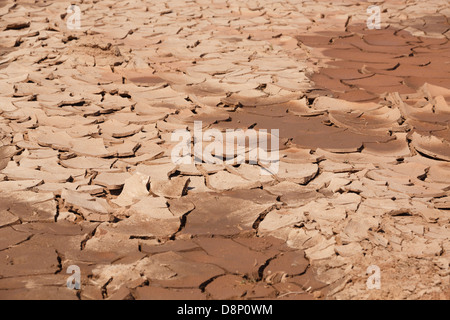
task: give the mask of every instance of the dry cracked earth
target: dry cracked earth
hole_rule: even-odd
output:
[[[1,0],[0,13],[0,299],[449,299],[450,217],[450,6],[447,0],[337,1],[309,0],[260,0],[124,1],[90,0],[73,2],[81,8],[81,29],[68,29],[68,1],[22,0]],[[262,176],[263,163],[233,162],[175,164],[170,154],[178,142],[171,139],[174,130],[193,129],[194,121],[202,121],[203,130],[252,129],[279,129],[279,170]],[[367,28],[367,8],[374,4],[381,8],[381,29]],[[67,289],[68,267],[75,265],[81,269],[81,288],[76,290]],[[374,265],[380,267],[381,288],[369,290],[367,268]],[[215,152],[214,157],[224,160],[225,155]],[[240,145],[249,154],[250,147]]]

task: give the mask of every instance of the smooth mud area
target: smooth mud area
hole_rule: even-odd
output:
[[[450,88],[450,66],[448,62],[450,47],[450,43],[447,38],[429,38],[422,36],[415,36],[407,31],[390,27],[379,30],[367,30],[365,25],[348,27],[345,32],[298,36],[297,38],[301,44],[314,48],[319,51],[325,56],[323,60],[328,66],[312,76],[317,89],[327,89],[333,91],[335,97],[350,101],[376,101],[380,94],[388,92],[398,92],[402,94],[413,94],[426,83],[447,88]],[[445,31],[449,26],[447,20],[426,18],[425,30],[430,30],[434,26],[439,25],[441,31]],[[430,21],[436,22],[429,26]]]

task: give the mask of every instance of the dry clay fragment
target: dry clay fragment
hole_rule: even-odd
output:
[[[84,249],[85,252],[90,252],[92,255],[97,256],[101,253],[101,255],[115,255],[125,257],[134,254],[138,254],[139,243],[143,241],[143,239],[152,243],[156,242],[154,231],[158,230],[152,230],[152,226],[158,223],[157,227],[163,230],[159,233],[167,232],[167,229],[176,230],[179,225],[169,226],[167,224],[154,220],[150,222],[140,221],[129,221],[129,218],[118,223],[103,223],[98,227],[94,236],[86,242],[86,245]],[[173,230],[170,235],[174,233]]]
[[[69,151],[72,145],[73,138],[64,131],[60,132],[49,132],[43,133],[37,136],[36,137],[37,143],[41,146],[53,148],[54,150]]]
[[[302,222],[306,221],[305,211],[301,208],[294,208],[290,209],[273,210],[269,212],[259,225],[258,231],[263,234],[266,234],[276,230],[284,227],[293,226]]]
[[[129,136],[133,135],[142,130],[142,126],[133,124],[128,125],[114,119],[112,119],[105,122],[105,123],[100,126],[102,133],[116,138],[120,138]]]
[[[104,188],[100,186],[94,185],[83,185],[85,186],[80,186],[76,188],[77,191],[90,194],[91,195],[99,195],[103,194],[104,190]]]
[[[55,157],[57,157],[59,153],[57,151],[50,148],[41,148],[43,149],[29,150],[29,153],[27,157],[30,159],[45,159]]]
[[[276,185],[264,187],[264,191],[265,190],[274,195],[279,196],[285,195],[289,193],[298,193],[296,194],[303,193],[313,191],[313,189],[291,182],[287,181],[283,181],[283,182],[276,184]]]
[[[0,227],[4,227],[15,223],[19,220],[19,218],[8,211],[6,210],[0,210]]]
[[[120,233],[128,237],[132,236],[134,239],[150,240],[159,238],[168,239],[179,230],[181,223],[181,218],[186,212],[192,208],[188,206],[189,204],[175,208],[177,210],[168,210],[168,206],[164,198],[154,198],[149,196],[145,199],[148,201],[143,201],[138,205],[133,205],[128,212],[132,215],[127,219],[123,220],[111,226],[115,233]],[[157,243],[149,243],[153,244]]]
[[[241,274],[249,276],[250,278],[254,278],[258,277],[258,271],[261,266],[265,264],[268,259],[272,257],[274,253],[269,250],[266,251],[268,252],[252,250],[248,247],[237,242],[231,239],[213,238],[199,238],[194,241],[208,254],[206,262],[211,262],[234,274]]]
[[[151,256],[151,260],[155,261],[156,265],[169,267],[168,268],[177,274],[169,279],[163,279],[156,281],[150,276],[150,280],[161,284],[162,286],[167,287],[187,288],[198,287],[208,280],[225,273],[224,270],[215,265],[201,262],[194,262],[185,258],[180,254],[172,252],[162,253]]]
[[[446,198],[439,199],[435,199],[433,202],[434,207],[438,209],[450,209],[450,200],[447,196]]]
[[[133,264],[119,264],[99,266],[93,270],[93,282],[97,284],[100,288],[108,283],[108,293],[110,294],[116,291],[124,284],[134,282],[140,279],[145,280],[143,276],[157,280],[169,279],[177,275],[167,266],[158,263],[151,258],[145,258]]]
[[[237,175],[232,174],[226,171],[221,171],[208,177],[209,187],[222,191],[226,190],[245,189],[252,189],[260,186],[262,184],[258,181],[250,181],[243,178]]]
[[[168,164],[146,165],[139,165],[136,167],[136,171],[144,174],[150,176],[152,180],[169,180],[169,176],[175,172],[177,168],[176,164],[170,163],[166,163]]]
[[[264,183],[270,183],[273,179],[271,172],[261,167],[244,163],[239,165],[239,167],[235,168],[227,165],[227,170],[232,173],[239,175],[245,179],[250,181]]]
[[[0,192],[16,191],[20,191],[29,189],[37,186],[43,183],[43,180],[23,180],[19,181],[1,181],[0,184]]]
[[[215,300],[229,300],[242,299],[244,296],[247,297],[249,291],[251,293],[254,286],[251,282],[246,282],[244,277],[232,274],[228,274],[217,278],[207,285],[204,292],[208,293],[211,298]]]
[[[340,256],[345,257],[350,257],[355,255],[360,254],[363,252],[363,249],[360,244],[356,242],[353,242],[346,245],[339,245],[335,246],[335,250]]]
[[[0,267],[0,273],[4,277],[13,277],[48,274],[55,274],[58,270],[58,255],[54,248],[24,244],[12,247],[1,252],[0,253],[0,260],[3,262]]]
[[[446,183],[448,184],[450,180],[450,164],[444,163],[438,165],[434,165],[430,167],[425,181],[429,182]]]
[[[9,159],[13,156],[18,153],[17,148],[14,146],[0,146],[0,159]]]
[[[316,98],[313,104],[313,108],[317,110],[321,110],[328,111],[333,110],[343,112],[348,111],[346,112],[355,111],[368,111],[377,109],[381,107],[379,104],[373,102],[367,103],[361,103],[351,102],[343,100],[322,96],[320,97]]]
[[[171,211],[168,208],[166,199],[161,197],[154,197],[148,196],[129,208],[130,210],[138,214],[142,217],[148,220],[153,219],[172,219],[175,217]]]
[[[189,221],[183,230],[183,234],[209,235],[233,235],[238,234],[244,231],[248,231],[253,230],[255,223],[260,217],[264,216],[275,207],[275,203],[259,204],[251,200],[246,200],[235,197],[231,197],[224,194],[220,196],[216,194],[207,193],[205,194],[195,194],[192,201],[195,203],[195,209],[189,215]]]
[[[31,236],[31,234],[27,232],[21,232],[17,231],[11,227],[0,228],[0,251],[2,251],[26,240]]]
[[[205,182],[205,178],[202,176],[191,176],[190,179],[191,180],[188,187],[188,193],[196,193],[207,192],[211,192],[212,190],[207,187]]]
[[[11,98],[4,97],[0,97],[0,113],[5,112],[9,112],[16,111],[17,109],[12,102],[13,99]]]
[[[180,198],[178,199],[173,199],[168,201],[169,209],[172,213],[173,215],[177,217],[181,217],[187,213],[190,212],[195,209],[195,204],[185,198]]]
[[[57,213],[56,203],[54,199],[54,195],[51,193],[42,192],[38,193],[30,191],[16,191],[2,194],[4,196],[9,212],[20,218],[21,221],[26,222],[46,221],[47,222],[53,221]],[[11,204],[7,204],[9,200]]]
[[[71,141],[71,146],[70,150],[80,156],[97,157],[105,158],[106,157],[112,156],[116,153],[105,148],[104,142],[102,138],[95,138],[84,140],[78,139]]]
[[[436,242],[430,242],[425,239],[419,237],[415,237],[412,241],[406,241],[402,242],[402,246],[401,251],[406,254],[410,257],[416,257],[422,259],[427,256],[440,256],[442,253],[442,248],[440,244]]]
[[[92,157],[86,157],[83,156],[79,157],[72,158],[65,160],[61,160],[60,163],[63,166],[68,168],[79,169],[110,169],[113,164],[116,160],[112,160]]]
[[[190,177],[175,177],[168,181],[162,180],[151,181],[151,192],[161,197],[172,198],[180,198],[187,193],[188,186],[190,182]]]
[[[276,173],[277,178],[281,181],[288,181],[293,182],[299,184],[306,184],[310,181],[317,175],[319,168],[317,164],[313,164],[309,163],[305,164],[304,163],[298,164],[294,164],[290,163],[280,162],[280,167],[277,174]]]
[[[155,143],[144,142],[142,145],[136,152],[137,157],[133,158],[125,158],[121,160],[123,161],[132,164],[137,164],[135,163],[151,160],[158,158],[162,156],[166,150],[162,148],[162,147]]]
[[[411,205],[411,209],[403,211],[408,214],[420,216],[428,223],[434,223],[437,221],[443,222],[444,223],[449,220],[449,218],[447,214],[443,210],[435,209],[430,207],[426,204],[422,202],[413,200]]]
[[[311,261],[320,260],[330,258],[335,255],[335,242],[336,244],[334,237],[333,237],[328,240],[325,240],[320,242],[316,245],[310,248],[305,250],[306,257]]]
[[[110,212],[110,207],[105,199],[95,198],[87,194],[68,190],[64,190],[61,195],[61,197],[64,201],[67,206],[72,207],[77,210],[80,210],[82,214],[86,213],[93,212],[106,215]]]
[[[116,190],[120,189],[124,185],[126,180],[132,176],[128,172],[116,173],[105,172],[101,172],[93,181],[94,184],[100,185],[105,187],[110,190]]]
[[[450,161],[450,143],[437,138],[434,136],[422,136],[415,132],[412,135],[412,140],[411,144],[417,151],[433,158],[443,160]]]
[[[16,165],[15,162],[12,161],[8,163],[8,166],[1,172],[6,175],[10,180],[39,180],[47,182],[64,182],[68,181],[71,177],[71,173],[52,173],[40,170],[35,170],[21,167]]]
[[[369,229],[375,230],[379,227],[380,220],[371,216],[365,215],[363,216],[356,216],[350,219],[344,229],[341,235],[341,239],[344,244],[361,241],[367,238],[369,234]]]
[[[179,230],[181,223],[180,217],[186,213],[184,210],[189,210],[193,207],[185,206],[178,206],[177,210],[169,211],[165,198],[156,198],[148,196],[132,206],[127,211],[131,216],[117,223],[108,223],[100,225],[94,237],[87,242],[85,250],[100,252],[113,252],[128,255],[132,252],[138,252],[138,248],[139,244],[154,245],[158,243],[158,239],[167,240],[175,234]]]
[[[133,156],[140,146],[140,144],[132,141],[125,141],[124,143],[115,145],[108,147],[108,151],[111,155],[119,157],[129,157]]]
[[[309,266],[308,260],[306,260],[304,252],[301,250],[294,251],[286,252],[281,254],[276,258],[270,261],[268,265],[264,270],[264,277],[266,282],[273,284],[281,282],[286,276],[293,276],[303,274]]]
[[[137,173],[125,180],[123,189],[121,193],[118,198],[112,201],[114,203],[120,206],[125,207],[131,205],[138,199],[144,198],[144,197],[148,196],[149,192],[147,189],[147,186],[150,180],[150,177],[137,171]]]
[[[5,31],[8,30],[17,30],[26,28],[30,27],[30,21],[18,21],[10,23],[6,26]]]

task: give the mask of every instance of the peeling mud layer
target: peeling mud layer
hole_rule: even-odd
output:
[[[369,30],[366,24],[370,2],[346,0],[336,2],[320,1],[179,1],[84,1],[80,6],[81,29],[68,29],[67,1],[17,0],[0,2],[0,299],[450,299],[450,221],[450,34],[448,1],[380,1],[381,28]],[[178,143],[171,138],[175,130],[193,130],[195,121],[202,121],[202,130],[215,129],[224,134],[229,129],[279,130],[279,170],[271,171],[264,163],[232,162],[189,164],[174,164],[172,154]],[[382,287],[371,290],[367,285],[369,266],[379,267]],[[81,283],[77,290],[67,288],[68,268],[79,266]],[[216,159],[237,160],[238,152],[226,155],[215,150]],[[249,155],[249,146],[239,146]]]

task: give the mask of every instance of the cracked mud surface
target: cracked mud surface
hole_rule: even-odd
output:
[[[449,7],[447,1],[382,1],[381,30],[366,29],[368,2],[346,0],[330,3],[326,1],[169,1],[157,4],[143,0],[130,2],[84,1],[81,5],[81,30],[67,30],[66,1],[0,1],[0,218],[0,299],[449,299],[450,201],[450,46]],[[280,169],[272,175],[261,175],[260,164],[173,164],[170,154],[177,143],[170,140],[175,129],[193,129],[195,121],[202,121],[203,129],[280,129]],[[368,290],[366,269],[373,264],[381,269],[381,290]],[[81,290],[69,290],[66,285],[70,265],[81,267]]]

